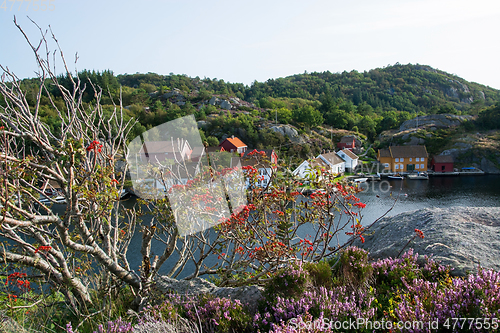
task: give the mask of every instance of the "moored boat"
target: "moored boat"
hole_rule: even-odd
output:
[[[407,175],[408,180],[409,179],[418,180],[425,180],[429,179],[429,177],[427,173],[423,172],[417,172],[419,173],[414,173]]]
[[[397,174],[391,175],[388,176],[389,179],[395,179],[400,180],[404,179],[404,177],[398,173]]]

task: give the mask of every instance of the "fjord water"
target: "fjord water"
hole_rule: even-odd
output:
[[[442,208],[459,206],[472,207],[500,207],[500,175],[484,175],[482,176],[437,176],[431,177],[427,180],[412,180],[408,179],[398,180],[385,180],[378,182],[366,183],[362,185],[364,190],[358,196],[367,206],[363,211],[363,224],[367,225],[373,222],[393,205],[395,199],[398,199],[394,207],[386,216],[392,216],[408,211],[425,208]]]
[[[500,206],[500,175],[486,175],[480,176],[432,177],[427,180],[387,180],[364,183],[359,185],[364,190],[358,194],[359,200],[367,205],[361,212],[363,225],[368,225],[387,212],[394,204],[393,209],[385,216],[392,216],[412,210],[437,207],[442,208],[458,206],[479,207],[491,207]],[[127,255],[132,269],[137,269],[141,263],[140,249],[141,245],[141,234],[137,232],[130,245]],[[161,267],[160,274],[167,274],[178,258],[176,253]],[[166,245],[159,242],[153,242],[152,251],[154,255],[161,255]],[[177,278],[184,278],[193,272],[194,266],[188,263],[185,269]],[[209,268],[218,261],[217,255],[206,258],[205,263]],[[306,226],[299,231],[302,237],[308,234],[313,234],[313,229]],[[123,202],[124,206],[129,208],[135,203],[134,199]],[[341,244],[349,238],[342,232],[338,240]]]

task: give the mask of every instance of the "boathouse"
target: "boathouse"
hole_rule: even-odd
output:
[[[431,169],[435,172],[453,172],[454,170],[454,163],[453,156],[449,155],[437,155],[432,158],[431,163]]]

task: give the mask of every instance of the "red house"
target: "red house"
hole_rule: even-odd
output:
[[[431,167],[433,171],[438,172],[453,172],[454,168],[454,164],[453,157],[450,155],[438,155],[433,157],[431,161]]]
[[[348,149],[353,150],[357,147],[354,146],[356,145],[355,140],[356,142],[355,137],[351,136],[343,136],[340,141],[337,145],[338,148],[342,150],[343,149],[347,148]]]
[[[245,144],[238,138],[233,136],[225,139],[219,146],[220,147],[224,148],[225,151],[230,152],[236,152],[242,154],[243,152],[244,154],[247,149],[247,145]]]

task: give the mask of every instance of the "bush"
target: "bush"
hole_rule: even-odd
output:
[[[353,290],[359,290],[359,289],[367,286],[372,276],[373,269],[372,265],[368,263],[368,252],[359,248],[350,246],[343,250],[336,259],[338,263],[332,260],[329,262],[333,265],[333,275],[337,285],[344,285]]]

